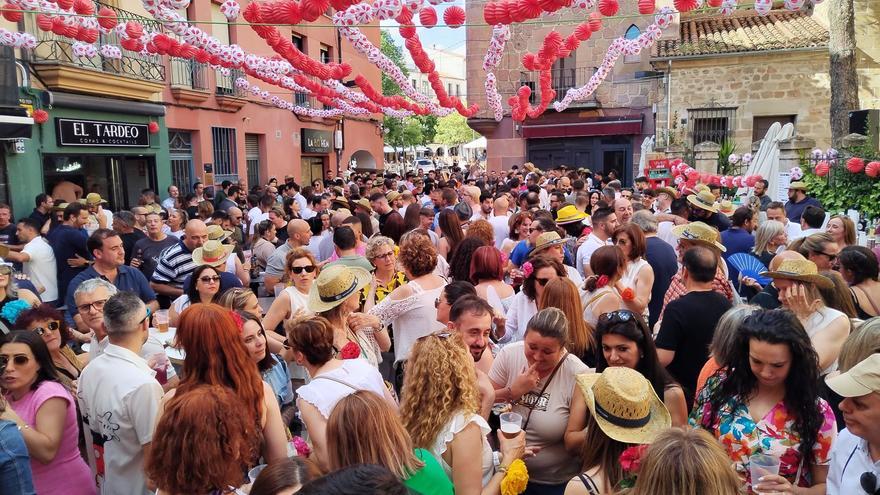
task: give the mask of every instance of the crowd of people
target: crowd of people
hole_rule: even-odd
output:
[[[790,493],[795,494],[879,493],[880,481],[880,288],[877,251],[858,245],[852,218],[826,213],[801,182],[791,183],[786,203],[771,201],[762,180],[735,206],[713,185],[680,190],[639,177],[627,188],[617,177],[561,167],[542,171],[528,164],[505,172],[476,170],[378,175],[374,172],[329,177],[301,186],[290,177],[251,188],[226,181],[215,190],[197,182],[186,195],[171,185],[167,199],[145,189],[136,208],[112,212],[97,193],[68,204],[39,193],[32,214],[13,223],[10,207],[0,204],[0,494],[250,494],[611,495]]]

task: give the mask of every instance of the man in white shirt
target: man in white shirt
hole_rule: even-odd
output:
[[[800,221],[801,232],[800,237],[807,237],[814,234],[824,232],[823,226],[825,223],[826,215],[825,211],[821,207],[810,205],[805,208]],[[789,239],[790,242],[795,239]]]
[[[164,208],[169,212],[170,212],[176,209],[176,201],[179,195],[179,191],[176,185],[169,185],[167,191],[169,196],[162,201],[162,207]]]
[[[576,256],[576,265],[577,271],[585,277],[589,277],[592,273],[589,262],[592,255],[598,248],[609,244],[610,237],[614,230],[618,225],[617,217],[614,211],[610,208],[599,208],[593,214],[591,218],[593,230],[578,249]]]
[[[54,252],[52,248],[40,234],[41,224],[32,217],[27,217],[20,220],[17,225],[16,236],[24,246],[21,252],[10,251],[2,255],[4,258],[15,262],[22,263],[24,274],[28,276],[38,290],[41,301],[54,305],[58,300],[58,290],[56,264]]]
[[[493,227],[495,238],[495,246],[499,250],[505,239],[509,237],[510,232],[508,211],[509,207],[509,203],[506,197],[502,195],[495,199],[493,205],[493,215],[488,220]]]
[[[844,373],[826,380],[828,387],[836,393],[844,397],[839,406],[847,427],[839,433],[830,453],[831,460],[826,482],[826,494],[834,495],[866,493],[875,494],[880,486],[880,431],[877,427],[880,422],[880,353],[874,353]]]
[[[766,210],[767,220],[775,220],[781,222],[785,227],[789,243],[804,236],[800,225],[794,222],[790,222],[786,215],[783,203],[776,201],[774,201],[769,203]]]
[[[248,213],[249,237],[253,236],[256,225],[264,220],[268,220],[268,213],[269,211],[275,203],[275,196],[269,193],[265,193],[260,197],[259,204],[253,208]]]
[[[160,402],[163,392],[155,377],[155,373],[140,355],[143,343],[149,334],[149,310],[134,293],[120,292],[107,300],[103,307],[105,312],[104,323],[110,342],[103,354],[89,363],[80,376],[78,386],[78,400],[88,443],[90,437],[92,449],[88,449],[88,457],[102,494],[141,495],[151,494],[144,471],[144,461],[148,454],[160,411]]]

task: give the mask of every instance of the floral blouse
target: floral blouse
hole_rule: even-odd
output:
[[[379,284],[376,288],[375,293],[375,299],[374,303],[379,303],[389,294],[394,290],[406,282],[406,278],[404,272],[398,270],[386,285]],[[361,303],[364,303],[370,292],[370,286],[368,285],[362,290],[361,297]]]
[[[787,410],[783,402],[777,403],[757,424],[752,418],[747,405],[737,397],[730,398],[719,410],[713,425],[704,425],[711,413],[711,393],[720,386],[720,376],[712,376],[696,398],[694,408],[689,419],[689,424],[694,427],[706,427],[719,441],[725,449],[741,479],[751,486],[748,456],[758,453],[767,453],[781,459],[779,474],[793,484],[803,487],[811,486],[811,466],[801,466],[800,440],[794,429],[796,420]],[[819,398],[817,403],[823,419],[813,451],[816,465],[827,465],[830,461],[830,451],[837,432],[835,417],[831,408],[825,400]]]

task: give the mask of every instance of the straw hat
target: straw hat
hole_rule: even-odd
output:
[[[349,201],[343,198],[337,198],[332,201],[330,207],[333,210],[339,210],[344,209],[348,210],[350,206]]]
[[[60,203],[55,203],[53,207],[53,210],[58,211],[63,210],[70,204],[66,202],[62,202]]]
[[[164,210],[161,205],[160,205],[156,203],[151,203],[153,204],[146,205],[145,208],[146,208],[148,213],[154,213],[159,214]]]
[[[736,209],[732,202],[728,200],[721,200],[719,207],[719,212],[727,216],[731,216],[735,213]]]
[[[233,232],[224,230],[220,225],[215,224],[211,224],[207,226],[208,239],[217,241],[222,242],[226,239],[233,234]]]
[[[386,200],[390,203],[394,201],[400,197],[401,195],[399,192],[395,191],[389,191],[386,195]]]
[[[308,307],[309,311],[316,313],[327,311],[337,306],[350,296],[357,293],[371,282],[371,274],[362,268],[339,265],[332,265],[323,270],[313,284],[309,294]]]
[[[791,182],[789,185],[789,190],[799,190],[806,191],[808,188],[806,184],[802,181],[794,181],[796,182]]]
[[[587,216],[587,214],[578,210],[574,205],[566,205],[557,211],[556,225],[562,225],[577,222],[582,222]]]
[[[365,209],[368,213],[372,214],[373,210],[368,199],[364,198],[361,198],[354,202],[355,206],[359,206]]]
[[[86,205],[93,206],[100,204],[107,204],[107,201],[102,198],[100,194],[96,193],[90,193],[86,196],[85,201]]]
[[[775,279],[779,279],[792,280],[811,283],[820,288],[829,289],[833,287],[833,282],[828,278],[819,274],[816,264],[811,261],[803,259],[792,259],[783,261],[775,271],[769,271],[760,273],[761,276],[769,277]]]
[[[669,187],[659,187],[654,190],[658,193],[658,194],[663,193],[667,194],[669,196],[673,199],[677,199],[678,195],[677,191],[673,188]]]
[[[334,191],[335,191],[338,196],[344,196],[344,189],[340,186],[335,186],[331,189]]]
[[[700,191],[695,194],[688,195],[687,200],[693,205],[700,208],[714,213],[718,212],[718,207],[715,203],[715,196],[707,190],[705,191]]]
[[[551,232],[546,232],[539,235],[536,241],[536,245],[529,255],[530,257],[535,255],[542,250],[554,246],[565,244],[565,239],[562,239],[557,232],[553,231]]]
[[[658,397],[649,381],[637,371],[623,367],[608,367],[601,374],[595,373],[576,375],[576,382],[583,393],[590,412],[603,432],[615,441],[631,444],[649,444],[663,431],[671,427],[671,416],[663,403]]]
[[[726,252],[726,247],[719,242],[719,235],[718,230],[702,222],[693,222],[686,224],[677,226],[672,229],[672,234],[678,238],[701,244]]]
[[[216,240],[208,240],[200,247],[195,249],[192,254],[193,262],[197,265],[208,265],[214,267],[218,267],[224,264],[227,260],[234,246],[222,244]]]

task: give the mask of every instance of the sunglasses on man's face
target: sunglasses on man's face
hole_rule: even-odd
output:
[[[305,273],[311,273],[315,271],[316,267],[314,265],[311,265],[307,266],[301,266],[291,267],[291,272],[298,275],[304,272],[303,271],[307,272]]]
[[[60,327],[60,323],[57,321],[51,321],[44,327],[37,327],[32,330],[38,334],[38,335],[42,336],[50,331],[57,331]]]

